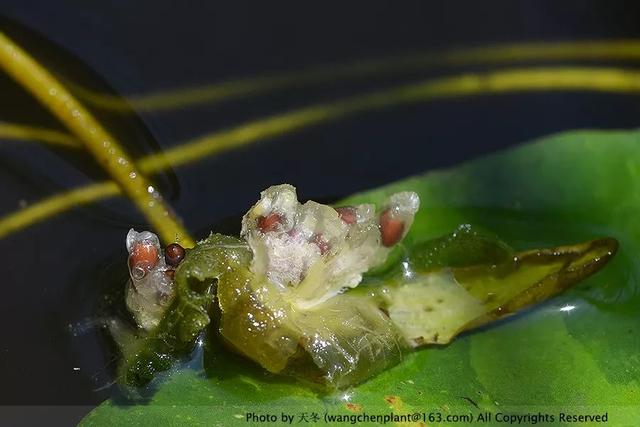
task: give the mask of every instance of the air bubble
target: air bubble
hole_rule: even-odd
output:
[[[133,279],[136,280],[140,280],[144,278],[146,274],[146,272],[143,268],[139,267],[133,267],[131,270],[131,274]]]

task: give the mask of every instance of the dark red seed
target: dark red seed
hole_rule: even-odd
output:
[[[386,247],[390,247],[398,243],[402,239],[405,225],[403,221],[398,219],[392,218],[389,210],[385,210],[380,216],[379,220],[382,244]]]
[[[185,250],[182,246],[177,243],[173,243],[168,245],[165,249],[165,260],[168,265],[175,267],[184,259],[185,254]]]
[[[146,243],[137,243],[132,249],[129,259],[129,265],[130,269],[139,268],[146,272],[148,272],[156,266],[158,258],[158,251],[154,245]]]
[[[339,207],[335,209],[342,220],[344,222],[347,224],[351,225],[356,223],[357,222],[357,218],[356,209],[353,207]]]
[[[321,235],[323,234],[315,234],[311,239],[312,242],[317,245],[320,250],[321,255],[323,255],[328,251],[330,247],[329,242]]]
[[[266,216],[260,216],[257,221],[257,227],[263,232],[268,232],[275,231],[280,223],[282,222],[283,218],[280,214],[276,213],[272,213]]]

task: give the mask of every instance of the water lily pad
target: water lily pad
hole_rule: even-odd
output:
[[[418,192],[423,203],[407,239],[414,244],[448,234],[460,224],[471,224],[498,236],[516,250],[581,242],[604,236],[614,237],[621,243],[617,256],[605,269],[558,297],[518,315],[461,336],[445,347],[425,348],[408,356],[404,361],[354,389],[328,394],[290,379],[274,376],[241,357],[206,346],[208,366],[188,366],[165,375],[154,382],[145,402],[114,398],[104,403],[83,419],[82,426],[119,425],[259,425],[259,420],[277,420],[268,425],[288,424],[282,415],[293,416],[293,424],[325,420],[328,416],[398,415],[420,413],[415,422],[450,424],[445,417],[455,415],[479,416],[487,411],[496,414],[552,414],[558,422],[561,414],[606,414],[611,425],[633,425],[640,416],[640,342],[637,338],[640,322],[640,265],[636,256],[640,249],[640,132],[584,131],[561,134],[480,159],[449,170],[433,172],[350,197],[344,203],[379,203],[393,192],[409,190]]]

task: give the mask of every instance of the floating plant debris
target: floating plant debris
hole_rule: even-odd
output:
[[[460,333],[501,318],[556,295],[602,268],[617,251],[617,241],[609,237],[572,245],[517,252],[495,237],[484,234],[467,224],[442,237],[413,244],[402,242],[419,208],[418,194],[408,191],[392,194],[382,206],[365,204],[335,208],[310,201],[301,205],[291,185],[278,185],[263,191],[261,199],[244,215],[240,238],[213,234],[188,251],[173,243],[163,251],[154,233],[130,231],[127,237],[130,277],[126,302],[139,328],[122,343],[121,381],[130,385],[145,385],[159,372],[169,369],[177,358],[189,356],[202,332],[219,334],[231,349],[253,360],[270,372],[298,377],[333,388],[342,388],[357,384],[402,361],[410,350],[430,344],[446,344]],[[392,253],[401,246],[403,255]]]

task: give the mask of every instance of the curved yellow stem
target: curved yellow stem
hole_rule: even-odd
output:
[[[71,131],[125,193],[138,207],[165,242],[172,242],[178,239],[187,246],[193,245],[193,240],[149,181],[138,171],[126,152],[121,148],[119,144],[81,104],[68,92],[66,88],[28,54],[0,31],[0,65],[8,74],[28,91]]]
[[[114,196],[120,194],[120,188],[113,182],[100,182],[102,183],[92,184],[65,192],[48,198],[28,206],[4,217],[0,221],[0,238],[73,208],[88,204],[98,200]]]
[[[74,137],[68,134],[54,130],[33,126],[10,123],[4,123],[0,122],[0,139],[9,139],[16,140],[31,141],[69,148],[77,149],[82,148],[82,144]]]
[[[144,171],[153,172],[197,161],[209,155],[296,130],[361,112],[398,105],[464,96],[495,94],[522,91],[522,92],[560,90],[569,91],[591,91],[632,93],[640,91],[640,71],[605,68],[551,67],[547,68],[517,69],[484,73],[472,73],[451,77],[427,80],[423,82],[348,98],[334,102],[313,106],[247,123],[225,131],[218,132],[198,138],[160,153],[150,155],[140,160],[139,165]]]
[[[502,93],[561,90],[566,91],[592,91],[616,93],[640,93],[640,71],[610,68],[551,68],[518,69],[478,74],[468,74],[431,80],[365,95],[353,97],[331,103],[318,105],[247,123],[228,130],[201,137],[160,153],[147,156],[139,161],[139,169],[145,173],[157,173],[167,168],[186,164],[202,159],[215,153],[228,150],[264,139],[368,110],[402,104],[473,95],[496,94]],[[87,203],[118,194],[118,187],[103,183],[77,189],[65,194],[57,195],[0,219],[0,237],[76,206],[79,200]]]
[[[292,73],[234,80],[210,85],[179,89],[147,95],[131,95],[124,98],[93,91],[70,81],[65,83],[78,97],[99,108],[123,112],[146,112],[161,111],[205,103],[215,103],[243,96],[265,94],[279,89],[317,84],[340,78],[346,79],[393,72],[443,66],[483,64],[499,64],[532,61],[563,61],[572,60],[589,61],[620,60],[635,61],[640,59],[640,40],[632,39],[534,43],[517,43],[452,50],[442,53],[415,53],[380,59],[362,60],[349,63],[317,67]],[[0,137],[24,140],[30,140],[70,147],[80,144],[73,137],[45,129],[0,123]]]
[[[270,76],[232,80],[216,84],[180,89],[149,95],[133,95],[123,98],[90,90],[70,82],[69,85],[76,94],[87,102],[97,107],[125,113],[133,111],[142,112],[158,112],[206,103],[211,104],[245,96],[270,93],[281,89],[321,84],[338,79],[349,79],[372,75],[385,75],[402,71],[411,71],[441,67],[483,64],[496,64],[538,61],[578,60],[582,61],[627,60],[635,61],[640,59],[640,40],[624,39],[622,40],[604,40],[534,43],[519,43],[452,50],[440,53],[436,52],[406,54],[380,59],[361,60],[344,64],[334,64]]]

